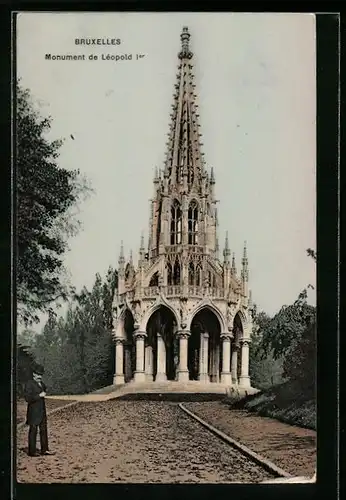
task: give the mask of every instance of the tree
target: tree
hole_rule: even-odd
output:
[[[263,336],[263,348],[266,353],[272,351],[275,359],[284,358],[284,376],[288,378],[295,378],[299,377],[303,379],[314,378],[316,354],[315,326],[316,322],[316,308],[307,302],[308,293],[306,289],[312,286],[308,284],[308,287],[301,292],[295,302],[288,306],[283,306],[266,327]],[[315,251],[308,249],[306,253],[316,261],[317,257]]]
[[[21,344],[17,342],[17,355],[16,353],[17,361],[17,375],[16,379],[17,385],[16,391],[18,396],[23,396],[24,384],[31,378],[34,364],[35,362],[35,357],[33,353],[29,347]]]
[[[58,161],[62,140],[51,141],[46,137],[51,128],[51,118],[43,118],[36,109],[29,90],[22,88],[18,81],[17,88],[16,132],[17,148],[16,152],[17,166],[16,172],[17,182],[17,294],[19,319],[26,324],[38,320],[37,312],[51,310],[51,303],[59,297],[66,299],[69,289],[64,278],[63,255],[67,247],[67,237],[77,232],[80,223],[73,217],[71,210],[91,190],[78,170],[69,171],[58,166]]]
[[[266,330],[272,319],[263,311],[257,311],[257,307],[254,305],[253,312],[253,328],[250,347],[250,367],[249,365],[251,379],[254,386],[261,389],[265,389],[271,386],[279,383],[283,380],[282,376],[283,370],[283,361],[281,358],[275,359],[272,350],[264,349],[263,338],[266,334]]]
[[[83,393],[92,391],[111,384],[114,371],[114,348],[111,331],[113,324],[112,320],[114,295],[117,284],[117,272],[110,267],[104,282],[99,274],[96,275],[94,284],[90,292],[85,286],[79,294],[74,294],[74,300],[70,302],[65,318],[57,319],[55,315],[51,314],[41,334],[37,336],[35,350],[37,358],[45,367],[45,377],[50,391],[57,394],[70,393]]]

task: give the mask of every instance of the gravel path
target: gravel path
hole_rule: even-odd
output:
[[[312,477],[316,468],[316,458],[317,448],[315,431],[294,426],[270,418],[255,416],[257,415],[244,411],[230,410],[229,406],[221,402],[195,402],[191,403],[184,403],[187,408],[217,428],[261,455],[267,458],[275,464],[295,476],[305,476]]]
[[[48,417],[50,447],[57,455],[34,458],[28,457],[25,451],[27,434],[27,427],[18,430],[17,479],[21,482],[54,482],[77,483],[81,482],[178,483],[210,483],[259,482],[272,476],[228,445],[206,430],[183,412],[176,403],[145,401],[121,401],[114,400],[105,402],[81,403],[60,411]]]

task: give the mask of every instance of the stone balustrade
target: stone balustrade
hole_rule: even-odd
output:
[[[160,291],[167,297],[178,297],[183,295],[183,287],[180,285],[172,285],[168,286],[159,287],[157,286],[144,288],[143,293],[144,298],[153,298],[159,295]],[[213,298],[224,298],[224,288],[207,288],[199,286],[187,286],[188,297],[192,297],[203,298],[206,294]]]

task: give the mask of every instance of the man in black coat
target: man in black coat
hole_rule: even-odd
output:
[[[33,372],[33,378],[26,383],[24,392],[26,400],[28,404],[27,409],[27,415],[26,424],[29,425],[28,446],[28,455],[35,457],[40,456],[36,450],[37,431],[39,426],[40,434],[41,455],[52,455],[53,453],[49,451],[48,446],[47,420],[45,403],[46,387],[42,380],[42,376],[44,372],[43,367],[39,365],[36,365]]]

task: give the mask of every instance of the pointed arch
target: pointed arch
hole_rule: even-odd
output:
[[[172,285],[173,283],[173,270],[172,265],[169,261],[167,264],[167,281],[168,285]]]
[[[178,257],[176,257],[173,267],[172,282],[173,285],[180,285],[181,277],[181,268],[180,263]]]
[[[245,312],[241,309],[238,309],[235,313],[234,315],[233,324],[235,327],[238,326],[241,332],[241,336],[238,338],[242,338],[247,335],[246,334],[247,330],[248,322]]]
[[[204,299],[198,304],[194,310],[192,310],[187,319],[187,327],[186,325],[187,330],[189,330],[191,326],[192,322],[194,318],[197,314],[199,312],[204,308],[208,309],[214,313],[218,320],[220,325],[220,329],[222,333],[228,331],[227,324],[225,319],[222,313],[218,307],[213,303],[212,303],[210,299]]]
[[[196,201],[197,200],[192,200],[189,205],[188,214],[188,244],[193,245],[197,245],[198,243],[198,205]]]
[[[149,320],[156,311],[163,306],[170,310],[173,314],[177,326],[179,329],[180,323],[179,316],[176,310],[171,306],[169,302],[160,297],[145,313],[141,322],[140,326],[140,330],[142,331],[146,331],[147,325]]]
[[[195,265],[193,261],[191,259],[189,263],[188,274],[188,282],[190,286],[193,286],[195,283]]]
[[[196,276],[196,280],[195,282],[197,287],[201,286],[202,282],[202,266],[200,262],[198,262],[196,266],[196,270],[195,272]]]
[[[149,283],[149,287],[153,287],[158,286],[159,282],[159,274],[157,270],[152,276]]]
[[[181,244],[182,232],[182,212],[181,207],[179,202],[175,199],[171,206],[171,218],[170,237],[170,241],[171,245]]]

